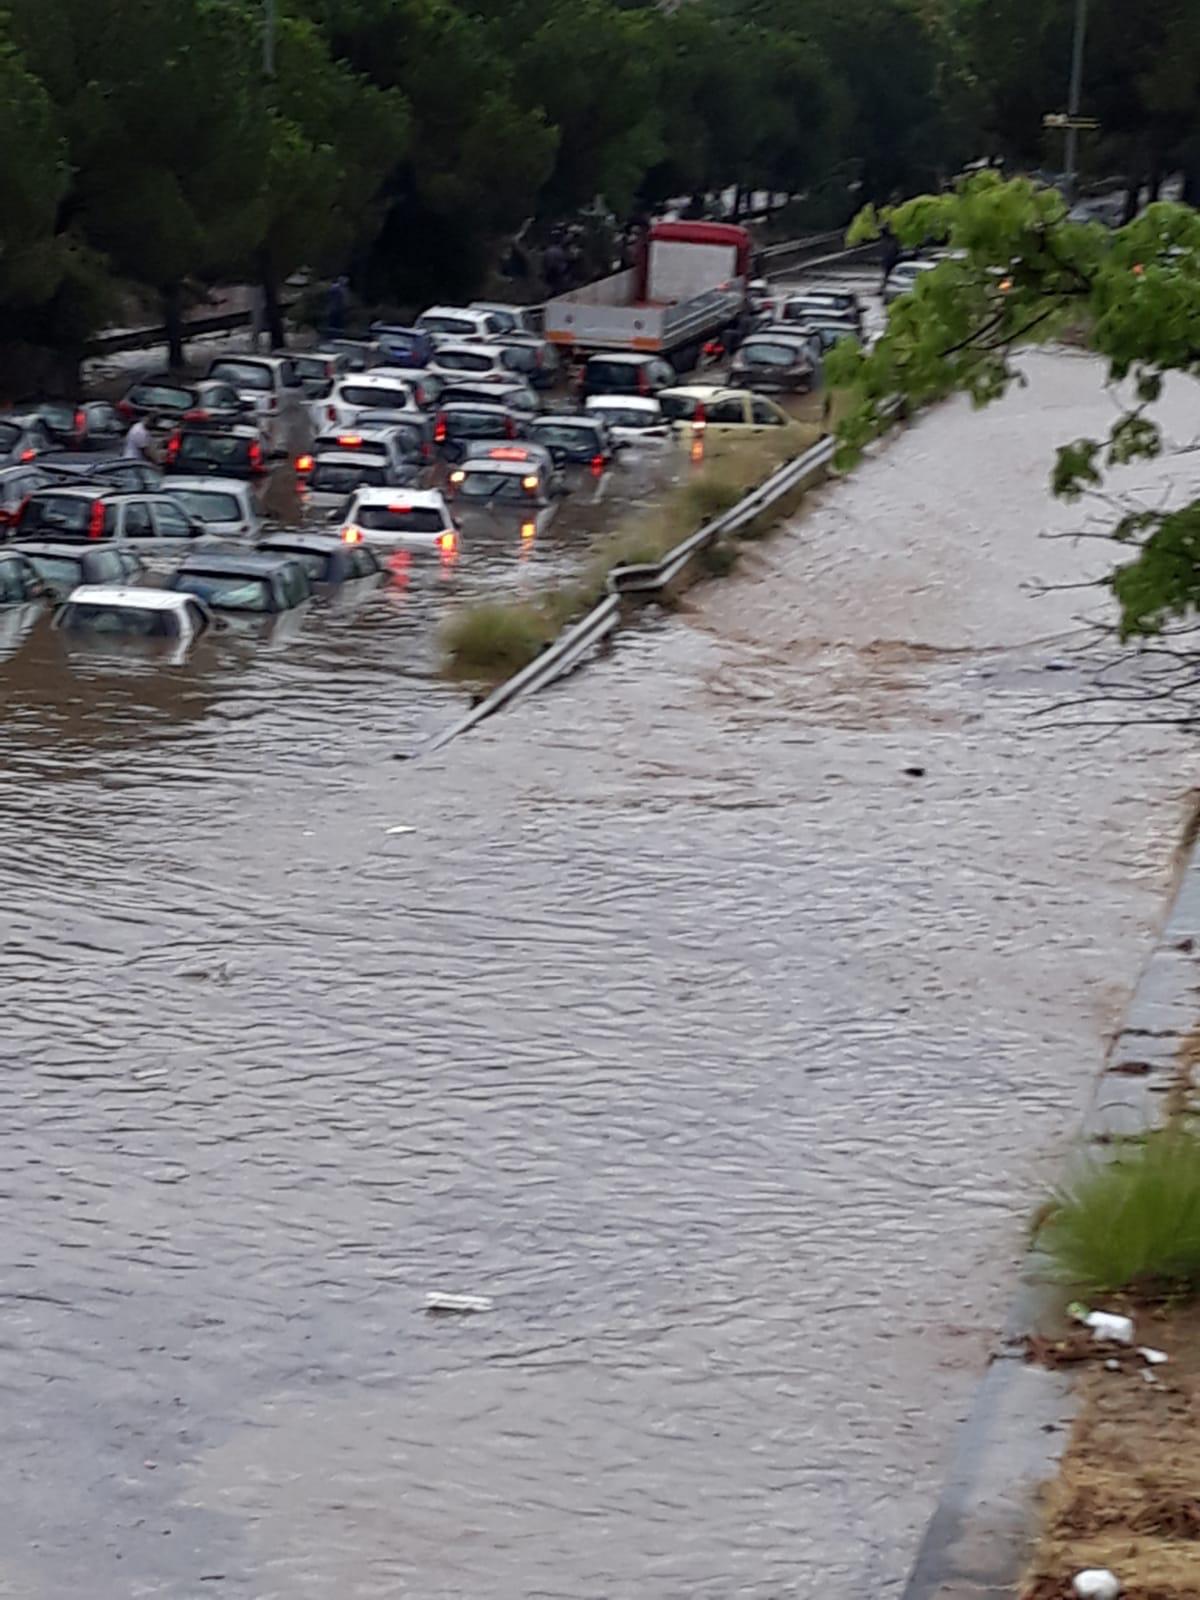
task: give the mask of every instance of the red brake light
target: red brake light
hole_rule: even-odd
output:
[[[181,441],[180,437],[177,433],[169,439],[166,446],[166,459],[169,464],[174,463],[179,453]]]
[[[401,504],[392,504],[387,507],[388,513],[399,514],[408,514],[412,509],[411,505]]]
[[[347,434],[338,436],[336,441],[339,446],[348,447],[359,447],[363,442],[362,436],[357,434]]]
[[[75,410],[73,424],[76,435],[81,436],[85,433],[87,420],[85,411],[81,408]]]
[[[21,452],[19,460],[24,464],[35,459],[37,454],[36,449],[28,448]]]
[[[500,460],[523,461],[528,460],[528,451],[518,446],[502,446],[493,448],[489,452],[490,458]]]
[[[447,435],[447,423],[444,414],[440,414],[435,422],[434,435],[434,439],[436,443],[440,444],[445,442]]]
[[[104,530],[105,508],[103,501],[97,500],[92,503],[90,510],[87,535],[90,540],[98,540],[102,538]]]
[[[261,472],[263,464],[263,455],[262,448],[257,440],[251,440],[248,451],[249,463],[252,469]]]
[[[337,419],[337,412],[335,407],[331,405],[326,407],[326,413],[328,421],[336,423]]]
[[[186,411],[182,414],[181,420],[187,422],[201,422],[210,420],[210,414],[206,409],[200,408],[194,408]]]
[[[698,430],[703,430],[706,426],[706,411],[703,402],[697,402],[693,416],[693,427]]]
[[[127,399],[123,399],[117,402],[116,409],[121,416],[126,419],[131,418],[134,414],[134,409],[131,403]]]
[[[597,454],[593,456],[591,463],[591,469],[594,475],[598,476],[603,473],[605,465],[605,457],[601,454]]]
[[[313,470],[314,464],[314,459],[312,455],[308,454],[303,454],[296,458],[295,467],[298,473],[305,474],[309,473]]]

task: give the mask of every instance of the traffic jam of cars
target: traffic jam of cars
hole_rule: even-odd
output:
[[[432,306],[407,326],[376,321],[361,339],[330,339],[327,348],[265,355],[255,351],[217,356],[200,379],[147,373],[115,400],[48,401],[0,414],[0,606],[52,604],[54,628],[72,636],[168,641],[177,655],[233,618],[291,612],[333,585],[386,583],[389,554],[417,551],[451,567],[478,545],[535,540],[568,496],[604,483],[626,455],[696,446],[711,434],[749,435],[797,426],[784,401],[820,388],[823,356],[840,337],[863,335],[863,307],[845,287],[779,292],[750,276],[750,235],[734,224],[666,223],[650,228],[636,265],[536,309],[493,302]],[[286,512],[267,491],[272,482],[287,490]]]

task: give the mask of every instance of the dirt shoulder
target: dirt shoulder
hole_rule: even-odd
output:
[[[1047,1487],[1043,1530],[1021,1592],[1022,1600],[1070,1600],[1073,1575],[1086,1568],[1107,1568],[1120,1579],[1124,1600],[1193,1600],[1200,1592],[1200,1306],[1137,1312],[1137,1337],[1170,1357],[1165,1364],[1151,1367],[1136,1352],[1101,1351],[1079,1365],[1077,1383],[1081,1405],[1058,1477]],[[1115,1370],[1106,1363],[1118,1359]]]

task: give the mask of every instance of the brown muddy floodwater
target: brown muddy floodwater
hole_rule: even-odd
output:
[[[982,418],[955,404],[927,416],[686,612],[620,642],[615,658],[422,762],[391,760],[462,703],[430,678],[432,626],[457,578],[429,568],[281,638],[223,637],[182,667],[65,656],[40,628],[9,648],[0,734],[6,1063],[0,1082],[0,1595],[28,1600],[235,1597],[239,1600],[628,1600],[896,1596],[1011,1287],[1025,1218],[1066,1143],[1161,909],[1195,754],[1172,730],[1044,730],[1030,713],[1077,688],[1078,592],[1031,596],[1026,579],[1079,577],[1100,548],[1041,543],[1049,448],[1112,417],[1089,362],[1040,357],[1032,386]],[[493,1310],[467,1319],[428,1318],[423,1297],[433,1289],[492,1296]],[[514,554],[487,581],[519,582]]]

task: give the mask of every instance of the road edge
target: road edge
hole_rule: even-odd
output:
[[[1040,1493],[1065,1448],[1076,1407],[1069,1374],[1026,1363],[1024,1338],[1035,1331],[1048,1332],[1062,1320],[1062,1292],[1039,1278],[1035,1256],[1026,1256],[1004,1331],[958,1433],[948,1471],[902,1592],[902,1600],[1012,1600],[1038,1536]],[[1200,864],[1192,826],[1185,835],[1163,922],[1097,1074],[1079,1131],[1078,1146],[1097,1149],[1138,1136],[1161,1124],[1180,1081],[1180,1053],[1196,1039],[1200,985]]]

